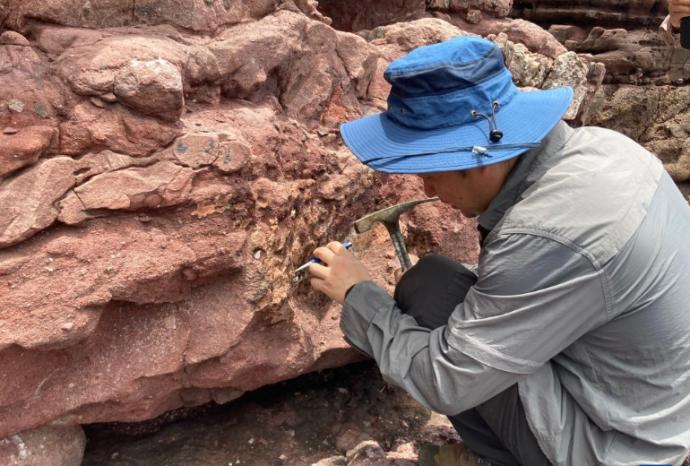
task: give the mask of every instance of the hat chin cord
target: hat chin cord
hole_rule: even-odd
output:
[[[500,107],[500,102],[497,100],[493,100],[491,107],[492,113],[490,117],[483,113],[478,112],[475,110],[471,110],[471,116],[475,118],[480,117],[486,119],[489,123],[489,140],[494,143],[499,142],[503,136],[503,132],[498,129],[496,124],[495,115],[496,110]]]

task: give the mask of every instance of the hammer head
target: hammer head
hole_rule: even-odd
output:
[[[375,223],[380,222],[384,224],[397,224],[400,215],[404,212],[419,204],[438,200],[438,197],[433,197],[425,199],[409,201],[401,203],[376,211],[361,218],[355,221],[354,224],[355,231],[360,234],[370,230]]]

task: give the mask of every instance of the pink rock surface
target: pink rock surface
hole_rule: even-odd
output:
[[[86,439],[83,430],[78,426],[46,426],[35,430],[16,434],[0,441],[0,464],[7,466],[78,466],[82,464],[83,455]]]
[[[26,126],[20,131],[16,129],[9,131],[4,131],[4,134],[0,134],[0,179],[8,174],[25,166],[35,163],[41,156],[47,152],[49,148],[57,142],[57,132],[55,128],[47,126]]]

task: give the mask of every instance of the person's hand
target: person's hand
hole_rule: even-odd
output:
[[[313,288],[325,294],[332,299],[342,304],[345,298],[345,294],[350,287],[357,283],[371,279],[369,272],[359,260],[339,242],[331,242],[327,246],[317,248],[312,255],[321,260],[322,264],[313,263],[309,265],[309,272],[311,276],[310,283]]]
[[[669,8],[670,21],[673,27],[677,29],[680,28],[680,19],[686,16],[690,16],[690,0],[668,0],[668,10]]]

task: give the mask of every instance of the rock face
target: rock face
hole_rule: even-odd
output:
[[[614,86],[600,88],[604,75],[596,55],[521,19],[509,18],[510,2],[371,2],[372,12],[344,1],[0,0],[0,439],[54,422],[69,427],[94,422],[146,420],[173,408],[234,399],[246,390],[361,358],[344,343],[338,327],[338,308],[303,283],[294,283],[292,270],[309,258],[315,246],[352,236],[352,221],[389,203],[423,196],[418,180],[377,174],[360,165],[345,149],[337,134],[339,123],[385,107],[389,87],[381,75],[388,63],[416,47],[463,34],[484,34],[501,45],[518,84],[526,88],[567,84],[576,88],[576,100],[567,115],[574,123],[590,120],[630,130],[618,116],[631,96],[644,101],[645,108],[666,109],[656,126],[638,136],[656,147],[678,179],[688,179],[686,146],[679,143],[689,130],[673,109],[688,109],[682,87],[655,97]],[[428,203],[402,219],[411,250],[419,255],[434,250],[469,262],[477,258],[475,225],[445,207]],[[380,284],[391,288],[396,259],[384,228],[351,239]],[[663,68],[657,57],[645,62],[650,76]],[[639,107],[629,107],[630,121],[641,118]]]
[[[569,50],[600,64],[606,69],[600,89],[593,95],[585,97],[585,122],[618,130],[641,143],[660,158],[673,178],[680,183],[690,182],[690,153],[688,147],[690,108],[690,89],[684,85],[690,78],[690,50],[668,47],[658,32],[658,25],[665,14],[666,5],[658,2],[627,2],[625,11],[603,2],[592,11],[608,12],[604,23],[610,27],[595,26],[579,17],[576,6],[570,17],[556,14],[556,2],[531,2],[532,12],[544,20],[560,22],[549,26],[548,30]],[[526,1],[517,3],[516,7],[527,5]]]

